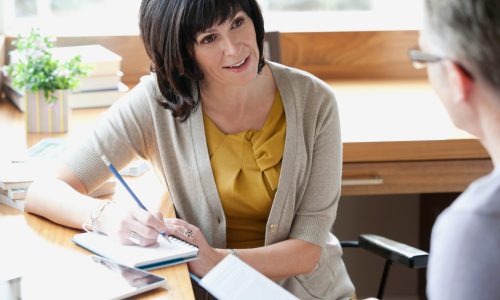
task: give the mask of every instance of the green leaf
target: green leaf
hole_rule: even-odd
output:
[[[88,75],[90,68],[82,63],[79,55],[76,56],[63,63],[52,57],[50,50],[55,45],[46,37],[41,35],[38,29],[32,29],[29,35],[25,37],[19,36],[12,44],[20,58],[5,68],[6,73],[11,77],[14,87],[24,90],[34,91],[43,91],[45,97],[49,103],[55,102],[57,98],[54,93],[57,90],[73,89],[78,86],[80,78]]]

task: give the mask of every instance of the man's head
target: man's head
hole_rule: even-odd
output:
[[[445,57],[459,63],[475,77],[480,77],[495,87],[500,87],[500,1],[496,0],[425,0],[425,17],[423,33],[426,41],[435,45]]]
[[[429,79],[449,112],[456,125],[474,134],[478,133],[471,122],[475,117],[476,112],[472,109],[466,109],[456,104],[470,95],[473,86],[481,85],[486,86],[500,96],[500,1],[496,0],[425,0],[425,13],[424,24],[420,38],[420,46],[423,51],[435,55],[438,59],[428,65]]]

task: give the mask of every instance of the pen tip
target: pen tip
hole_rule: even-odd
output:
[[[171,243],[171,242],[168,235],[165,233],[161,233],[161,234],[167,242]]]

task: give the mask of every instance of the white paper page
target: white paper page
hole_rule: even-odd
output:
[[[200,284],[212,294],[220,300],[228,300],[237,299],[242,300],[267,299],[278,300],[299,299],[268,278],[263,275],[239,259],[232,255],[228,255],[200,280]]]
[[[197,255],[198,249],[194,247],[177,240],[170,238],[171,243],[167,243],[162,236],[158,236],[158,242],[154,245],[146,247],[142,247],[137,245],[122,245],[104,235],[93,233],[83,233],[74,235],[73,240],[79,245],[99,255],[109,258],[126,265],[140,267],[147,265],[166,261],[178,258],[185,258]]]

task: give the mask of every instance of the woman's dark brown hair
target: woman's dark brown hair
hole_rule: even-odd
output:
[[[157,100],[161,106],[172,111],[173,115],[183,121],[187,119],[192,111],[196,109],[199,104],[199,83],[204,76],[194,60],[194,47],[197,35],[217,24],[221,24],[235,16],[238,11],[243,11],[251,18],[255,27],[256,39],[259,50],[259,65],[258,72],[260,73],[264,65],[263,53],[264,23],[260,8],[255,0],[143,0],[140,7],[139,24],[141,35],[146,51],[152,62],[151,69],[155,74],[160,91],[163,97]]]

